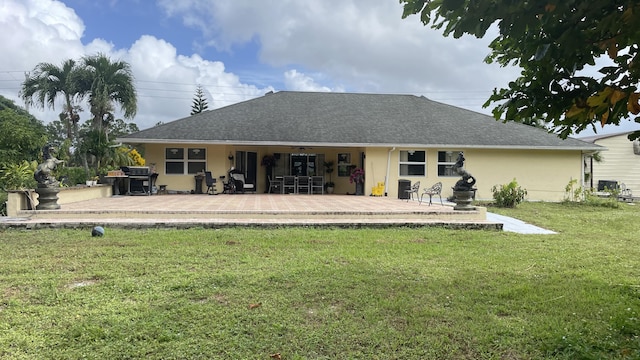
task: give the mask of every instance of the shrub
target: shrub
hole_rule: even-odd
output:
[[[583,203],[587,205],[600,207],[619,208],[619,203],[617,199],[619,194],[619,190],[605,188],[604,191],[610,194],[608,197],[599,197],[590,189],[586,189],[581,186],[577,186],[577,179],[571,179],[565,188],[565,196],[562,202],[566,204],[579,203]]]
[[[85,184],[85,181],[89,179],[86,170],[82,167],[63,167],[57,170],[58,180],[65,180],[64,183],[70,186],[74,186],[78,184]]]
[[[1,190],[0,191],[0,216],[7,216],[7,206],[8,194],[5,192]]]
[[[34,172],[37,167],[37,162],[23,161],[19,163],[6,165],[3,169],[0,170],[0,188],[7,190],[12,190],[31,189],[38,185],[34,178]]]
[[[145,166],[146,161],[145,160],[142,156],[136,149],[132,149],[132,150],[128,152],[128,155],[131,159],[134,162],[135,166]]]
[[[496,185],[492,186],[493,197],[495,201],[496,206],[501,207],[507,207],[511,208],[516,207],[516,205],[524,201],[524,199],[527,194],[526,189],[522,189],[518,184],[515,178],[508,184]]]
[[[604,191],[610,194],[608,197],[599,197],[594,193],[590,191],[585,191],[585,198],[584,202],[589,205],[594,206],[600,207],[615,208],[619,208],[620,204],[618,200],[619,190],[615,189],[611,190],[605,187]]]
[[[586,194],[586,192],[582,186],[577,186],[577,179],[571,179],[565,188],[565,193],[564,202],[579,202],[583,200]]]

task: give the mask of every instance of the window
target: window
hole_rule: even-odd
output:
[[[400,151],[399,170],[400,176],[426,176],[426,151],[421,151],[406,150]]]
[[[166,148],[165,155],[165,174],[195,174],[199,172],[203,172],[206,168],[206,149],[202,148]]]
[[[291,163],[290,170],[289,174],[296,176],[313,176],[318,175],[316,168],[317,160],[317,154],[312,154],[301,153],[299,154],[291,154]]]
[[[453,165],[455,164],[458,155],[460,151],[438,151],[438,176],[446,177],[453,176],[458,176],[453,169]]]
[[[351,161],[351,154],[349,153],[339,153],[338,156],[338,176],[341,177],[349,177],[351,173],[352,166]]]

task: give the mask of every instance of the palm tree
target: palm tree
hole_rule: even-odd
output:
[[[123,61],[112,61],[104,53],[83,58],[84,67],[82,79],[82,84],[83,88],[89,89],[89,101],[91,112],[93,116],[93,127],[108,134],[110,124],[115,118],[113,114],[115,102],[119,104],[121,109],[124,113],[124,117],[130,119],[134,117],[137,111],[137,98],[132,71],[129,64]]]
[[[77,128],[80,117],[78,113],[80,108],[73,104],[84,97],[85,91],[79,86],[78,79],[81,70],[74,60],[70,59],[63,62],[61,68],[51,63],[40,63],[36,66],[32,75],[27,75],[25,80],[21,87],[20,94],[26,104],[33,105],[44,108],[46,103],[49,108],[54,109],[56,98],[60,95],[64,97],[64,108],[60,117],[65,126],[67,139],[72,141],[74,136],[77,132]]]

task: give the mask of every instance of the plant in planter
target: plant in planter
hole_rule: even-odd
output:
[[[31,189],[33,189],[38,185],[33,174],[38,165],[36,161],[30,161],[23,160],[22,162],[9,164],[1,168],[0,169],[0,191],[2,194],[2,199],[6,201],[6,193],[10,190],[15,190],[22,191],[27,197],[29,201],[28,208],[31,209],[35,208],[35,204]],[[6,204],[4,201],[2,214],[5,215],[6,211]]]
[[[361,168],[357,168],[354,166],[351,171],[350,177],[349,179],[350,183],[354,183],[356,186],[356,195],[364,195],[364,175],[365,177],[364,170]]]
[[[325,169],[325,173],[329,174],[329,181],[324,184],[325,190],[329,194],[333,193],[334,188],[335,184],[332,180],[331,175],[334,170],[334,162],[332,161],[327,161],[329,162],[324,162],[323,165]]]

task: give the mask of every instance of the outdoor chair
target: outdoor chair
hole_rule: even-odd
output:
[[[293,176],[284,176],[283,178],[282,191],[284,193],[295,193],[296,191],[296,178]]]
[[[418,199],[418,193],[420,186],[420,181],[416,181],[410,188],[405,190],[406,194],[407,192],[407,196],[406,198],[408,203],[409,199],[413,200],[413,194],[415,194],[416,198],[417,201]]]
[[[633,201],[633,199],[632,190],[626,187],[625,183],[620,183],[620,191],[618,196],[618,200],[623,201]]]
[[[317,193],[324,194],[324,180],[323,176],[313,176],[311,180],[311,191],[310,191],[312,194]]]
[[[440,198],[441,204],[443,206],[441,194],[442,190],[442,184],[441,182],[437,182],[432,186],[431,187],[424,190],[420,198],[419,204],[421,204],[424,195],[428,195],[429,197],[429,207],[432,203],[432,198],[435,194],[436,195]]]
[[[306,176],[299,176],[297,180],[296,192],[299,193],[303,193],[301,190],[304,190],[304,193],[310,194],[311,194],[311,188],[310,177]]]
[[[216,191],[216,179],[212,177],[212,172],[210,171],[205,171],[205,179],[207,187],[207,189],[206,193],[210,195],[215,195]]]
[[[280,180],[274,179],[270,176],[268,176],[269,186],[268,193],[272,193],[277,192],[279,193],[282,192],[282,181]]]
[[[246,181],[244,174],[239,172],[232,172],[231,175],[235,183],[236,187],[236,191],[239,191],[243,193],[247,191],[255,192],[256,191],[255,186],[254,184],[248,183]]]

